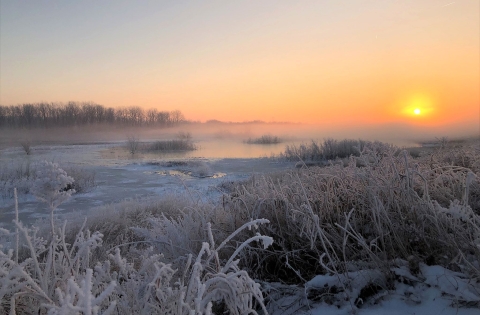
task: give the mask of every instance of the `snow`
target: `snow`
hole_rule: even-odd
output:
[[[477,280],[468,278],[461,273],[451,271],[439,266],[428,266],[420,263],[420,277],[425,279],[423,281],[412,275],[405,267],[393,268],[395,273],[415,282],[414,285],[395,282],[395,290],[387,291],[373,304],[367,302],[354,311],[359,315],[475,315],[480,314],[480,284]],[[352,272],[347,275],[333,276],[317,276],[308,282],[307,286],[318,288],[337,285],[348,278],[354,279],[355,285],[359,285],[367,279],[371,279],[375,272],[370,270],[364,270],[357,272]],[[352,307],[346,304],[339,307],[323,304],[310,305],[311,309],[304,314],[321,315],[343,315],[352,314]]]
[[[426,284],[437,287],[447,294],[456,299],[471,302],[480,302],[480,287],[478,281],[471,279],[460,273],[451,271],[439,266],[427,266],[423,264],[420,264],[420,269],[425,279]]]
[[[425,288],[421,293],[421,301],[417,302],[406,299],[400,292],[396,292],[387,297],[377,305],[366,308],[359,309],[356,315],[476,315],[480,314],[480,310],[475,308],[457,308],[450,306],[452,301],[442,296],[442,292],[436,288]],[[314,315],[343,315],[352,314],[351,309],[347,308],[338,309],[331,306],[323,305],[314,307],[309,314]]]
[[[337,275],[318,275],[306,283],[305,287],[280,285],[275,283],[263,284],[269,286],[271,294],[266,299],[275,299],[270,314],[348,315],[346,314],[372,315],[480,315],[480,280],[468,277],[461,273],[446,269],[440,266],[429,266],[419,263],[419,275],[413,275],[408,268],[408,263],[398,262],[391,270],[396,276],[394,289],[386,289],[365,300],[359,297],[361,289],[372,283],[385,289],[386,277],[380,270],[372,269],[359,270]],[[92,191],[73,195],[71,199],[60,206],[56,211],[62,215],[74,212],[84,212],[98,206],[127,199],[143,198],[181,192],[188,188],[198,196],[204,196],[212,200],[220,196],[221,192],[214,188],[223,182],[234,181],[248,178],[252,174],[291,168],[293,163],[276,163],[266,159],[230,158],[209,158],[185,159],[181,157],[155,158],[157,159],[105,157],[102,152],[119,146],[102,144],[103,145],[83,145],[35,147],[34,156],[22,157],[19,150],[7,149],[2,152],[1,158],[5,161],[13,159],[22,159],[26,162],[37,162],[43,160],[54,161],[61,165],[65,164],[81,166],[87,169],[95,171],[98,186]],[[30,223],[39,218],[44,218],[49,215],[41,203],[35,202],[31,196],[24,196],[20,201],[20,220],[26,223]],[[324,290],[332,287],[343,288],[335,293],[335,303],[317,302],[306,298],[310,290]],[[14,215],[13,200],[0,200],[0,232],[5,233],[1,225],[9,225]],[[445,212],[453,216],[468,220],[472,214],[457,204],[452,204]],[[183,161],[195,161],[195,167],[172,167],[161,163],[174,159],[183,159]],[[257,235],[251,240],[262,241],[265,248],[275,241],[269,237]],[[196,167],[205,167],[208,177],[197,176]],[[232,256],[231,264],[235,263]]]

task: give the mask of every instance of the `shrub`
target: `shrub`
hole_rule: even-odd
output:
[[[13,198],[13,191],[16,187],[19,194],[26,194],[30,193],[33,184],[37,178],[37,171],[39,167],[39,163],[21,162],[10,161],[10,162],[0,164],[0,198],[7,199]],[[62,167],[72,179],[73,178],[73,183],[69,184],[68,189],[73,189],[77,192],[84,192],[88,191],[96,186],[95,173],[96,172],[74,166]]]
[[[44,161],[39,163],[36,169],[36,173],[37,177],[32,187],[31,192],[37,199],[45,203],[49,207],[50,213],[50,219],[52,234],[52,238],[54,234],[54,212],[58,206],[70,198],[74,192],[76,191],[70,188],[74,182],[73,178],[67,175],[63,169],[59,168],[58,164],[50,162]]]
[[[96,174],[94,171],[85,169],[85,168],[73,166],[63,167],[67,174],[75,180],[66,188],[74,189],[76,193],[82,193],[87,192],[96,187]]]

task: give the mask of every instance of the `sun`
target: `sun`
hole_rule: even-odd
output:
[[[434,110],[434,102],[433,98],[429,95],[425,93],[417,93],[419,94],[414,94],[407,97],[402,101],[401,115],[407,118],[424,121],[426,119],[430,119],[432,114]]]

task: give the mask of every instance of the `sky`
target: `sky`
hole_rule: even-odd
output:
[[[44,101],[49,102],[90,101],[113,107],[138,106],[163,110],[181,110],[187,119],[203,121],[214,119],[226,121],[244,121],[253,120],[298,122],[331,126],[352,126],[406,124],[426,126],[461,125],[478,126],[480,122],[480,0],[413,0],[237,1],[20,1],[0,0],[0,105],[10,105]]]

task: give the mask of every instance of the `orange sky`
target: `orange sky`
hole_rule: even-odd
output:
[[[330,126],[399,123],[433,126],[463,122],[480,124],[480,2],[476,0],[445,1],[437,0],[394,0],[278,1],[177,2],[168,4],[158,1],[137,3],[130,1],[102,2],[52,3],[1,1],[0,80],[0,104],[7,105],[29,102],[93,101],[108,106],[139,106],[164,110],[180,109],[188,119],[199,120],[216,119],[230,121],[258,120],[318,123]],[[412,114],[416,107],[421,111],[419,115]]]

